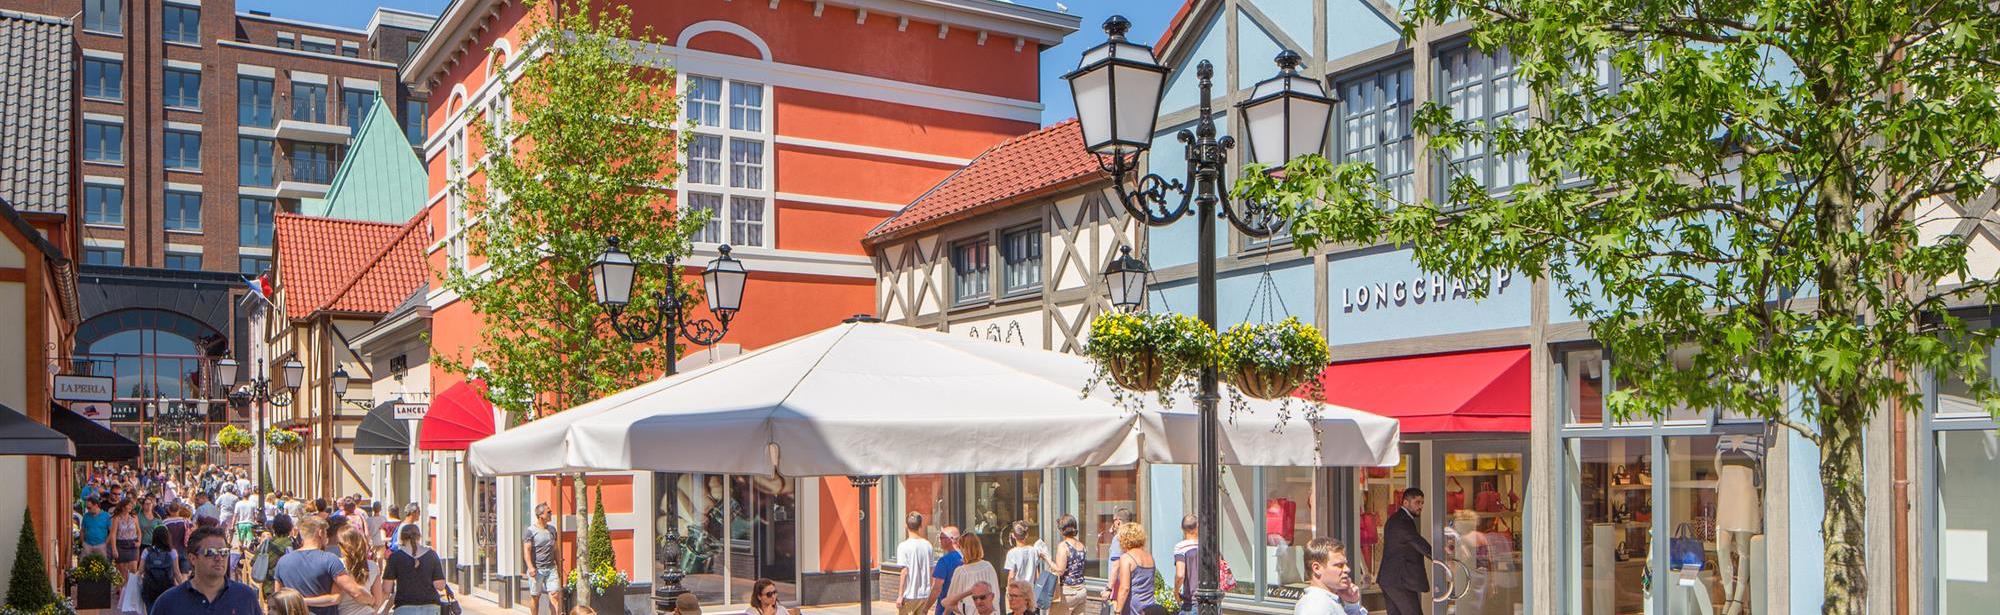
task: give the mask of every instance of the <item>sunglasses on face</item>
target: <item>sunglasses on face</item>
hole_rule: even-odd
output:
[[[213,547],[209,548],[203,548],[195,550],[195,554],[202,557],[226,557],[229,553],[229,549],[225,547],[218,548]]]
[[[770,598],[775,597],[778,595],[776,591],[767,591],[760,594],[764,597]]]

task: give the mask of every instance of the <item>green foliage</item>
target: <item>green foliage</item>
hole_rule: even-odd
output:
[[[615,553],[611,540],[607,517],[604,511],[602,489],[599,485],[585,537],[585,562],[581,568],[570,573],[570,582],[575,584],[580,573],[587,585],[600,595],[615,587],[619,587],[629,584],[629,577],[616,567]]]
[[[268,430],[265,437],[268,444],[274,449],[280,451],[292,451],[303,445],[303,437],[290,429],[273,428]]]
[[[114,582],[118,580],[119,574],[112,562],[105,556],[93,553],[83,558],[72,576],[76,580],[80,582]]]
[[[10,574],[10,579],[5,601],[5,607],[26,612],[35,612],[47,605],[57,603],[58,599],[48,578],[44,561],[30,511],[24,508],[15,557]]]
[[[530,43],[522,46],[518,80],[503,82],[499,97],[512,112],[501,123],[485,112],[473,124],[481,143],[514,145],[475,160],[471,168],[454,167],[455,177],[482,176],[483,181],[454,180],[450,229],[464,228],[467,254],[486,263],[487,270],[476,274],[457,261],[445,275],[444,286],[468,301],[483,323],[479,345],[472,348],[439,348],[437,358],[446,368],[486,380],[494,402],[516,416],[539,417],[640,383],[666,369],[667,353],[655,345],[626,343],[610,330],[607,311],[596,303],[588,269],[613,236],[640,267],[626,317],[658,317],[652,297],[661,292],[682,292],[679,272],[655,265],[691,253],[687,235],[707,222],[705,212],[691,212],[684,223],[669,206],[679,166],[675,158],[684,136],[672,69],[646,63],[634,49],[669,43],[648,30],[633,30],[630,7],[620,5],[600,12],[576,0],[561,0],[561,16],[552,18],[547,3],[531,7]]]
[[[1154,602],[1164,607],[1167,613],[1177,613],[1181,612],[1178,595],[1174,588],[1173,581],[1170,577],[1156,575],[1154,587]]]
[[[1614,356],[1615,388],[1608,399],[1614,417],[1659,416],[1675,406],[1725,410],[1783,425],[1820,446],[1827,503],[1827,613],[1857,612],[1865,598],[1860,495],[1860,432],[1880,408],[1922,408],[1913,376],[1956,371],[1990,413],[1999,407],[1986,359],[1995,331],[1970,331],[1950,306],[1993,302],[1996,271],[1974,269],[1966,256],[1983,210],[1970,203],[1993,188],[2000,155],[2000,64],[1992,61],[2000,14],[1979,1],[1817,3],[1788,0],[1686,4],[1611,0],[1417,0],[1405,6],[1405,32],[1462,17],[1472,22],[1471,42],[1480,51],[1508,50],[1539,105],[1532,121],[1459,122],[1442,103],[1425,102],[1412,121],[1434,160],[1471,146],[1527,165],[1528,181],[1498,195],[1455,171],[1444,193],[1397,203],[1370,164],[1310,157],[1291,162],[1281,177],[1245,172],[1238,194],[1280,204],[1302,249],[1335,243],[1410,244],[1422,269],[1461,279],[1485,279],[1506,269],[1546,279]]]
[[[1094,360],[1095,371],[1084,387],[1085,394],[1104,384],[1121,403],[1130,404],[1137,401],[1129,394],[1133,391],[1154,391],[1162,405],[1169,405],[1174,391],[1192,387],[1200,369],[1215,362],[1218,346],[1215,331],[1198,319],[1184,314],[1110,311],[1093,318],[1083,354]]]
[[[1230,370],[1245,366],[1274,371],[1311,370],[1315,373],[1326,366],[1330,359],[1330,352],[1326,341],[1318,329],[1301,321],[1296,317],[1288,317],[1277,323],[1241,323],[1222,333],[1219,340],[1219,361],[1224,370]]]
[[[171,460],[177,459],[182,453],[184,449],[184,445],[178,441],[155,438],[151,439],[151,440],[156,457]]]

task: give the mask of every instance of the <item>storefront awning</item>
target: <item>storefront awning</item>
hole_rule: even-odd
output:
[[[452,386],[434,397],[427,414],[421,424],[418,444],[421,450],[441,450],[464,451],[472,443],[496,433],[492,404],[485,399],[485,385],[477,381],[466,381]]]
[[[0,405],[0,455],[75,457],[75,449],[70,439],[65,435],[37,422],[23,414],[4,405]]]
[[[1527,433],[1530,429],[1531,362],[1529,348],[1502,349],[1372,360],[1333,364],[1321,373],[1328,402],[1400,419],[1403,434],[1448,433]]]
[[[397,455],[407,453],[410,440],[407,421],[394,418],[394,409],[399,400],[390,400],[378,405],[365,416],[357,428],[354,444],[354,451],[359,454],[382,455]]]
[[[80,461],[123,461],[140,457],[139,444],[105,426],[66,408],[51,402],[51,427],[68,437],[73,443],[76,459]]]

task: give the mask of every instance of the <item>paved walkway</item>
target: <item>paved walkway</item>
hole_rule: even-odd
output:
[[[463,611],[468,615],[516,615],[529,612],[524,606],[513,609],[503,609],[493,602],[476,596],[467,596],[461,593]],[[859,615],[861,611],[859,603],[806,607],[800,610],[801,615]],[[875,602],[872,615],[895,615],[895,603],[888,602]],[[718,607],[705,609],[706,615],[739,615],[744,611],[739,607]]]

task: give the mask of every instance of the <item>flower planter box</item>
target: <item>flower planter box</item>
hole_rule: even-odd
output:
[[[112,584],[108,581],[76,581],[75,608],[79,611],[87,609],[109,609],[112,604]]]
[[[601,594],[592,589],[584,589],[588,596],[587,604],[600,615],[625,615],[626,611],[625,604],[627,584],[619,584],[608,588]]]

